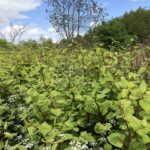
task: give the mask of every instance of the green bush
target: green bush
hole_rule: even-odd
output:
[[[18,150],[41,150],[45,149],[62,150],[76,149],[81,150],[91,149],[94,150],[101,148],[107,150],[115,149],[130,150],[137,150],[135,149],[145,150],[149,149],[150,139],[150,90],[150,85],[149,58],[144,57],[141,63],[137,63],[136,57],[142,54],[128,51],[125,53],[113,53],[103,49],[97,49],[96,52],[84,50],[75,51],[61,50],[55,49],[52,51],[48,52],[43,49],[35,52],[28,49],[23,50],[25,51],[15,52],[7,63],[3,68],[3,72],[0,72],[0,132],[0,149]]]
[[[132,11],[128,13],[125,13],[121,19],[121,20],[126,27],[127,30],[130,35],[136,35],[141,42],[143,42],[149,39],[150,39],[150,9],[146,9],[140,8],[135,11]]]
[[[109,49],[120,50],[124,49],[125,46],[127,48],[137,44],[137,42],[149,44],[150,38],[150,10],[148,9],[140,8],[135,11],[130,11],[129,13],[125,13],[123,16],[116,18],[112,19],[97,26],[92,30],[91,30],[84,36],[84,40],[88,42],[89,41],[91,41],[92,45],[102,46],[103,44],[103,47]]]
[[[6,51],[11,50],[12,46],[12,44],[3,39],[0,39],[0,49],[1,51],[4,50]]]
[[[103,44],[105,48],[110,49],[113,47],[115,47],[117,49],[122,48],[122,46],[124,46],[128,44],[131,38],[131,37],[128,33],[125,26],[122,22],[122,21],[118,19],[114,19],[110,21],[101,25],[100,25],[94,29],[92,34],[93,34],[95,38],[95,42],[96,41]]]

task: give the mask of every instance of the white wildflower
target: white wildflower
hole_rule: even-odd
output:
[[[59,137],[64,137],[66,135],[64,134],[59,134]]]
[[[81,149],[84,150],[88,150],[89,147],[85,144],[83,145],[82,145]]]
[[[52,149],[51,146],[47,146],[43,149],[46,150],[51,150]]]
[[[98,144],[95,142],[93,142],[89,144],[93,147],[94,147]]]
[[[18,140],[22,139],[22,135],[19,135],[19,137],[18,135],[16,139]]]
[[[71,145],[75,145],[76,142],[75,141],[71,141],[69,144]]]
[[[32,143],[28,143],[25,147],[28,148],[32,148],[34,145]]]

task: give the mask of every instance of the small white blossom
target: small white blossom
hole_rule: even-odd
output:
[[[20,111],[24,111],[25,109],[25,107],[20,107],[18,108]]]
[[[34,145],[31,143],[27,143],[29,144],[25,145],[26,148],[32,148]]]
[[[28,143],[29,139],[24,139],[23,141],[23,145],[26,145]]]
[[[94,147],[98,144],[95,142],[93,142],[89,144],[93,147]]]
[[[19,135],[19,137],[18,135],[16,139],[18,140],[22,139],[22,135]]]
[[[81,149],[84,150],[88,150],[89,147],[85,144],[83,145],[82,145]]]
[[[66,135],[64,134],[59,134],[59,137],[64,137]]]
[[[51,150],[52,149],[51,146],[47,146],[43,149],[46,150]]]
[[[69,144],[71,145],[75,145],[76,142],[75,141],[71,141]]]

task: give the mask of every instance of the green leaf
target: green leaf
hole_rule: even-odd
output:
[[[72,120],[67,120],[66,122],[62,124],[63,128],[62,129],[63,132],[71,130],[74,130],[75,129],[74,122],[70,121]]]
[[[30,136],[32,136],[34,134],[35,130],[35,128],[33,127],[28,127],[28,131]]]
[[[12,133],[6,132],[4,134],[6,138],[11,139],[13,139],[14,135]]]
[[[102,133],[111,129],[112,125],[111,127],[111,124],[108,124],[104,125],[100,123],[97,123],[94,128],[96,133]]]
[[[45,122],[38,127],[41,134],[42,133],[44,135],[45,135],[50,132],[52,131],[52,127],[48,124]]]
[[[54,145],[53,143],[52,150],[57,150],[58,149],[58,145],[62,145],[60,144],[63,143],[63,142],[68,140],[72,140],[73,136],[70,134],[65,134],[63,137],[56,142],[55,143]]]
[[[124,98],[128,96],[129,90],[127,89],[123,89],[123,91],[121,93],[121,97]]]
[[[60,94],[60,92],[56,91],[51,91],[51,96],[54,97],[61,95]]]
[[[128,84],[128,88],[131,90],[136,87],[136,84],[133,82],[129,82]]]
[[[125,135],[118,133],[113,133],[111,134],[107,137],[107,138],[110,143],[114,146],[120,148],[122,148],[124,142],[125,136]]]
[[[146,119],[143,119],[141,123],[143,127],[147,127],[149,125]]]
[[[100,68],[101,73],[104,75],[105,75],[106,70],[106,66],[104,66]]]
[[[85,140],[89,142],[91,142],[95,141],[94,137],[89,133],[88,134],[85,130],[83,133],[82,131],[80,137],[81,137]]]
[[[5,131],[8,127],[8,122],[6,121],[4,125],[4,129]]]
[[[55,132],[52,132],[45,137],[45,139],[49,142],[53,142],[53,141],[58,135],[58,133],[54,131]]]
[[[61,109],[52,109],[50,110],[52,114],[58,117],[59,116],[63,113]]]
[[[150,137],[147,135],[142,135],[142,139],[144,144],[150,143]]]
[[[104,146],[104,150],[112,150],[112,146],[109,144],[107,142]]]
[[[141,126],[141,120],[139,120],[135,117],[131,115],[127,115],[125,118],[129,123],[130,126],[135,130],[139,129]]]
[[[125,100],[120,100],[119,102],[122,108],[125,110],[131,106],[131,101]]]
[[[68,101],[65,99],[57,99],[56,104],[60,106],[60,107],[64,107],[68,106],[71,102],[72,101]]]
[[[124,78],[126,77],[121,77],[121,87],[126,88],[128,87],[128,81]]]
[[[140,85],[140,89],[142,93],[146,92],[147,86],[145,82],[146,81],[142,81]]]
[[[144,109],[146,113],[150,113],[150,100],[141,100],[140,102],[140,106]]]
[[[73,135],[69,134],[65,134],[60,140],[57,141],[60,143],[61,143],[65,141],[70,140],[73,138]]]
[[[75,96],[75,99],[78,101],[84,101],[83,95],[82,97],[80,94],[79,94]]]

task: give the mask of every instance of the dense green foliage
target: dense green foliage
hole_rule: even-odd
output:
[[[3,50],[7,50],[5,51],[11,50],[12,46],[12,44],[3,39],[0,39],[0,49]]]
[[[97,27],[90,33],[93,35],[91,35],[96,43],[102,43],[105,48],[110,49],[114,47],[117,49],[122,47],[120,46],[125,46],[125,45],[127,46],[130,42],[132,38],[133,37],[129,35],[124,24],[123,24],[121,20],[117,19],[113,19],[115,20],[112,20]]]
[[[17,149],[22,150],[56,150],[84,150],[88,149],[95,150],[100,148],[106,150],[120,149],[127,150],[146,150],[150,149],[150,80],[150,69],[149,48],[146,48],[144,52],[140,52],[138,49],[131,51],[128,50],[124,53],[113,53],[103,49],[98,48],[94,51],[80,49],[75,51],[52,49],[39,48],[33,51],[29,47],[24,50],[18,51],[13,51],[10,57],[0,57],[1,61],[6,64],[0,67],[0,73],[0,149],[13,150]]]
[[[147,40],[150,40],[150,9],[146,9],[140,8],[135,11],[131,11],[131,12],[125,14],[121,19],[123,23],[124,23],[129,34],[134,35],[136,35],[141,42],[143,42]]]
[[[143,44],[134,45],[138,40],[142,42],[149,41],[150,29],[149,10],[140,9],[127,13],[122,17],[111,20],[96,27],[83,37],[78,35],[77,37],[67,40],[63,39],[59,44],[55,44],[50,40],[42,38],[38,42],[33,40],[19,42],[18,45],[14,45],[0,38],[0,150],[94,150],[150,150],[150,54],[150,48]],[[109,51],[105,49],[95,47],[102,47],[116,51]]]
[[[123,49],[123,47],[129,47],[135,43],[136,41],[140,42],[144,42],[148,43],[150,40],[150,10],[148,9],[147,9],[140,8],[135,11],[132,11],[128,13],[126,13],[121,17],[112,19],[109,21],[97,26],[93,30],[88,32],[85,36],[85,39],[89,37],[90,40],[92,40],[92,43],[97,44],[103,44],[103,47],[110,49]]]

